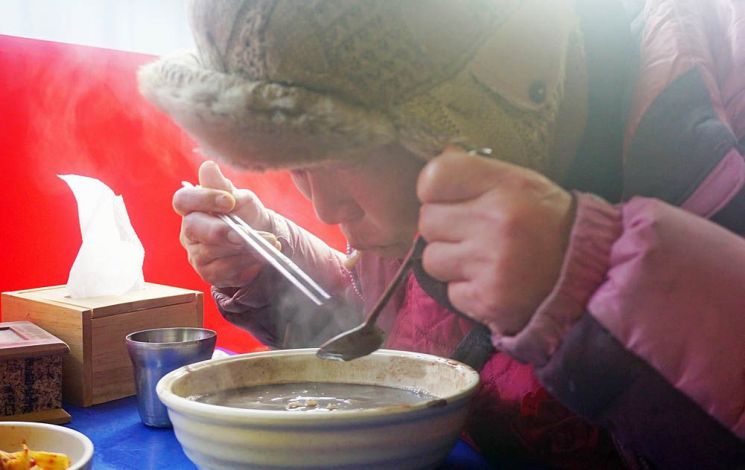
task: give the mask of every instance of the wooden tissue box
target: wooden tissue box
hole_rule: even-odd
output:
[[[165,327],[201,327],[203,320],[203,296],[202,292],[156,284],[146,283],[145,288],[119,296],[106,296],[77,299],[71,299],[65,286],[57,286],[2,293],[1,309],[3,321],[30,321],[67,343],[71,351],[63,360],[63,401],[79,406],[90,406],[135,394],[134,376],[125,341],[126,334],[140,330]]]
[[[0,420],[27,421],[44,421],[58,424],[69,422],[70,416],[62,408],[62,369],[63,357],[68,351],[68,346],[62,341],[31,322],[0,322]]]

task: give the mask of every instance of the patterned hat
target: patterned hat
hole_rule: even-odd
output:
[[[491,147],[497,157],[541,170],[552,144],[554,124],[563,89],[564,65],[577,26],[570,0],[303,0],[195,0],[191,8],[191,24],[198,52],[174,54],[142,67],[139,73],[140,92],[164,111],[197,140],[202,151],[248,169],[285,168],[356,157],[370,148],[397,142],[421,158],[430,158],[452,142],[471,148]]]

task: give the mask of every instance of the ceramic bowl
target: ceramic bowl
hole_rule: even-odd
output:
[[[63,453],[69,456],[71,464],[68,470],[90,470],[94,447],[89,438],[77,431],[61,426],[51,424],[30,422],[9,421],[0,423],[0,451],[13,452],[20,450],[23,442],[27,444],[30,450]]]
[[[157,385],[158,396],[168,409],[175,433],[187,456],[201,469],[271,468],[276,469],[354,469],[377,468],[395,469],[432,468],[445,459],[455,443],[466,418],[469,402],[479,383],[479,374],[462,363],[434,356],[407,352],[382,350],[348,363],[317,359],[314,349],[298,349],[247,354],[203,362],[180,368],[166,375]],[[383,406],[377,408],[340,410],[324,413],[245,409],[227,407],[194,401],[188,397],[256,385],[299,382],[331,382],[388,386],[421,391],[436,398],[409,405]]]

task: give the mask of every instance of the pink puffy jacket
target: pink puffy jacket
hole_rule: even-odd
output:
[[[559,467],[607,468],[618,463],[616,451],[623,455],[626,464],[667,468],[745,468],[745,171],[745,26],[745,2],[726,0],[579,0],[590,84],[590,119],[584,140],[565,186],[577,194],[577,214],[560,280],[524,330],[513,337],[490,337],[495,349],[476,362],[484,382],[467,429],[472,440],[488,456],[502,463],[538,462]],[[277,215],[274,227],[290,254],[342,298],[335,310],[349,307],[350,315],[332,317],[284,294],[275,273],[267,271],[251,287],[212,291],[224,316],[276,348],[314,345],[359,322],[363,304],[373,303],[399,264],[366,255],[352,273],[341,267],[339,254]],[[405,290],[391,303],[382,320],[389,333],[387,346],[448,356],[469,345],[465,338],[475,324],[443,307],[412,275]],[[596,425],[613,435],[611,445]]]

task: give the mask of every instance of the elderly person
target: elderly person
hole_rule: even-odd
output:
[[[174,56],[144,67],[140,75],[141,91],[197,139],[204,152],[247,170],[289,169],[298,188],[312,201],[319,219],[339,226],[362,258],[352,270],[344,266],[344,256],[265,206],[250,191],[235,188],[211,161],[200,168],[200,188],[180,189],[174,196],[174,208],[183,216],[182,241],[197,272],[214,285],[213,294],[224,316],[275,348],[314,345],[359,322],[394,273],[417,231],[428,241],[422,263],[381,319],[388,334],[386,346],[455,357],[479,369],[483,382],[465,433],[493,462],[573,468],[646,467],[732,468],[745,465],[745,162],[740,152],[745,131],[745,51],[736,48],[745,29],[745,6],[725,0],[632,1],[608,0],[446,0],[391,2],[367,0],[251,1],[195,1],[191,19],[199,54]],[[227,232],[210,213],[234,211],[269,236],[336,296],[334,310],[312,308]],[[491,157],[475,156],[468,149],[491,149]]]

